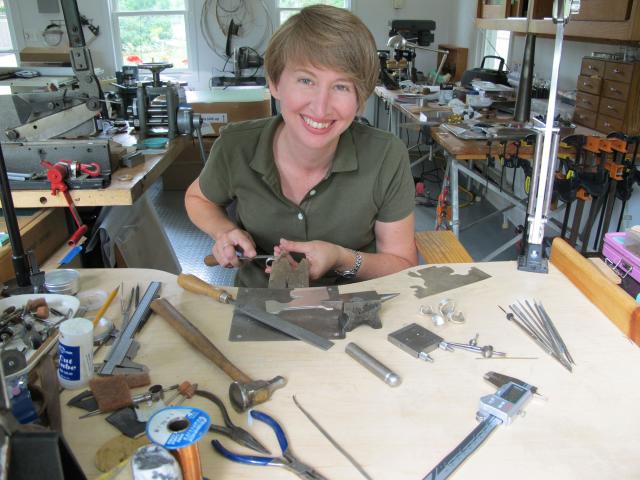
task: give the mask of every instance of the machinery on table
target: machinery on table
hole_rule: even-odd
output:
[[[256,77],[256,74],[264,62],[263,57],[253,48],[245,46],[236,48],[232,48],[232,44],[233,36],[237,36],[242,25],[238,24],[231,20],[228,27],[225,51],[227,58],[227,62],[231,62],[233,66],[233,77],[220,76],[212,77],[211,82],[211,86],[227,86],[231,85],[238,86],[244,86],[265,85],[266,81],[264,77]],[[253,68],[253,72],[247,76],[243,75],[243,72]]]
[[[387,64],[382,66],[390,76],[399,81],[408,79],[417,82],[417,71],[415,67],[416,49],[424,50],[444,54],[432,81],[433,85],[437,84],[440,73],[448,55],[448,51],[429,47],[434,39],[433,31],[436,26],[434,20],[392,20],[387,47],[393,50],[394,54],[392,59],[387,56],[386,52],[379,52],[379,58]]]
[[[198,139],[201,158],[204,164],[206,157],[201,132],[202,120],[200,115],[194,112],[190,106],[181,104],[181,91],[182,87],[179,82],[162,81],[159,74],[163,71],[174,66],[170,63],[158,62],[156,63],[145,63],[135,66],[123,66],[122,71],[116,73],[117,96],[119,107],[119,115],[125,120],[131,120],[138,133],[139,138],[143,140],[151,136],[165,136],[171,139],[181,135],[196,135]],[[139,81],[139,69],[145,69],[152,72],[152,81]]]
[[[56,166],[63,160],[85,164],[98,164],[101,174],[94,176],[87,175],[82,168],[70,168],[69,162],[60,166],[66,170],[65,182],[72,188],[100,188],[109,184],[113,168],[107,140],[95,135],[101,130],[100,115],[105,118],[107,113],[104,95],[94,69],[91,53],[86,46],[80,17],[75,0],[61,0],[69,40],[71,64],[76,80],[76,88],[48,92],[24,93],[0,96],[0,138],[12,189],[46,188],[47,180],[41,161],[46,160]]]

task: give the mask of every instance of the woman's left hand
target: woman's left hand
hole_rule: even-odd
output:
[[[328,271],[337,265],[343,248],[335,244],[323,241],[318,241],[298,242],[281,239],[280,244],[276,247],[289,253],[294,252],[304,254],[309,263],[309,274],[310,280],[316,280],[322,277]]]

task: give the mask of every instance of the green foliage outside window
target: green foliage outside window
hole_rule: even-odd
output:
[[[178,10],[185,10],[185,0],[118,0],[117,5],[118,11],[126,12],[137,11],[155,11]]]
[[[346,0],[278,0],[278,8],[291,8],[300,9],[310,5],[317,4],[323,4],[330,5],[341,8],[346,8]]]

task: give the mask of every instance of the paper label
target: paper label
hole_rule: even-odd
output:
[[[81,376],[80,350],[80,346],[67,346],[59,342],[59,372],[60,378],[70,381],[76,381],[80,380]]]
[[[209,415],[205,412],[196,408],[188,407],[168,407],[157,412],[151,417],[147,423],[146,431],[147,435],[152,442],[171,450],[188,446],[195,443],[207,433],[211,422]],[[178,431],[172,431],[171,424],[177,420],[183,421],[186,427],[182,430]]]
[[[228,118],[227,113],[221,113],[202,113],[200,114],[203,121],[207,122],[216,123],[224,123],[224,124],[228,123]]]

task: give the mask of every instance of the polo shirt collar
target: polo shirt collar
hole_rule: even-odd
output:
[[[281,114],[271,118],[261,133],[258,142],[256,151],[258,154],[254,156],[250,164],[251,168],[268,178],[278,178],[273,151],[273,140],[278,127],[283,120]],[[355,145],[352,132],[353,124],[341,135],[336,151],[332,166],[331,172],[347,172],[357,170],[358,164]]]

